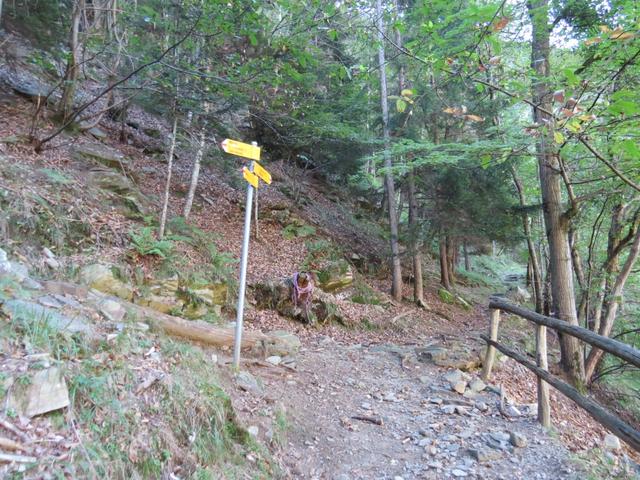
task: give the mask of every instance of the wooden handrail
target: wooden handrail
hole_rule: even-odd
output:
[[[512,358],[530,370],[537,376],[555,388],[573,401],[585,410],[597,421],[606,427],[637,451],[640,451],[640,432],[625,423],[612,413],[602,407],[595,401],[582,395],[573,387],[558,379],[548,372],[543,369],[538,367],[523,356],[507,348],[492,340],[485,335],[479,336],[488,343],[487,344],[495,348],[504,354]]]
[[[577,338],[589,344],[624,360],[635,366],[640,368],[640,351],[622,342],[606,337],[597,334],[585,328],[570,324],[564,321],[542,315],[494,297],[489,304],[489,308],[503,310],[520,316],[539,325],[545,326]]]

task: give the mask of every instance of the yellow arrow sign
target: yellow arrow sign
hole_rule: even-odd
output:
[[[265,169],[256,161],[254,162],[254,166],[253,173],[254,173],[267,184],[271,184],[272,180],[271,174]]]
[[[248,158],[255,160],[260,160],[260,148],[254,145],[249,144],[229,139],[226,139],[221,142],[221,148],[226,152],[230,154]]]
[[[259,184],[259,180],[257,176],[253,173],[246,167],[243,167],[243,176],[245,180],[255,188],[257,189]]]

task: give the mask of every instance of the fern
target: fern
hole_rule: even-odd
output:
[[[138,231],[130,231],[129,234],[132,244],[137,253],[143,256],[152,255],[165,259],[173,252],[174,245],[172,240],[167,239],[161,240],[156,240],[153,227],[144,227]]]

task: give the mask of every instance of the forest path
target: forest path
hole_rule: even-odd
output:
[[[473,399],[468,399],[451,390],[447,381],[442,378],[447,370],[418,361],[414,346],[380,345],[341,345],[324,335],[309,342],[297,358],[298,370],[283,376],[264,375],[265,369],[255,372],[263,381],[267,403],[283,405],[287,413],[288,431],[281,452],[286,478],[345,480],[368,479],[394,480],[460,478],[479,479],[563,479],[585,478],[570,458],[570,453],[556,440],[548,436],[537,424],[534,416],[506,419],[497,412],[497,394],[485,390]],[[514,448],[509,441],[509,432],[518,432],[527,444],[521,448]],[[379,425],[352,418],[358,415],[382,418],[383,424]]]

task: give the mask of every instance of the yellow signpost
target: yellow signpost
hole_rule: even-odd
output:
[[[271,174],[266,170],[256,161],[255,163],[254,161],[254,173],[267,184],[271,184],[272,180]]]
[[[255,142],[249,144],[229,139],[225,139],[221,144],[221,148],[227,153],[247,158],[254,160],[249,167],[242,167],[243,178],[249,183],[247,190],[247,201],[245,211],[244,233],[241,256],[239,290],[235,331],[234,354],[233,364],[236,369],[239,369],[244,306],[249,245],[251,219],[252,201],[255,189],[256,201],[256,223],[257,221],[257,196],[260,179],[266,183],[271,184],[272,178],[270,173],[257,162],[260,158],[260,149]]]
[[[243,167],[243,176],[246,181],[255,188],[257,189],[259,185],[259,180],[258,176],[250,171],[247,167]]]
[[[229,139],[224,139],[221,144],[221,148],[227,153],[255,160],[260,160],[260,153],[261,149],[258,146],[237,141]]]

